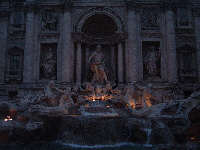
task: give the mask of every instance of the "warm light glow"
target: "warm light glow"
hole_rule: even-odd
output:
[[[147,107],[151,107],[152,105],[150,99],[151,97],[150,96],[146,96],[145,98],[145,102],[147,106]]]
[[[7,116],[4,120],[5,122],[12,121],[12,120],[11,116]]]
[[[130,101],[130,105],[134,110],[136,106],[134,100],[132,100]]]
[[[195,140],[195,137],[192,137],[189,139],[194,140]]]
[[[105,97],[103,95],[101,99],[104,100],[105,100]]]
[[[113,98],[114,97],[110,95],[106,95],[98,96],[95,95],[91,96],[85,96],[85,98],[91,101],[101,100],[104,101],[108,100]]]

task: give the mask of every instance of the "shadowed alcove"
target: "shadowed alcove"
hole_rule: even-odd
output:
[[[109,36],[113,35],[117,30],[117,26],[111,17],[108,16],[104,14],[97,14],[95,15],[94,15],[88,18],[84,24],[82,30],[82,32],[90,36],[100,37]]]
[[[97,45],[100,44],[102,47],[102,51],[104,55],[104,60],[106,72],[110,81],[114,81],[117,77],[117,43],[114,43],[112,40],[118,30],[118,27],[113,18],[105,14],[95,14],[86,19],[81,29],[81,30],[85,37],[84,42],[81,43],[82,55],[82,69],[81,74],[82,82],[90,81],[91,79],[90,69],[89,64],[89,58],[95,50]]]

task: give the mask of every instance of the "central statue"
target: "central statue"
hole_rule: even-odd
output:
[[[102,48],[101,45],[97,45],[96,49],[91,55],[89,58],[89,61],[90,69],[93,74],[92,79],[92,83],[100,84],[104,84],[108,82],[108,80],[105,70],[104,56],[102,52]]]

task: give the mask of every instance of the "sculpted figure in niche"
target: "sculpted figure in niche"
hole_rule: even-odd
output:
[[[156,76],[158,74],[157,61],[159,57],[159,55],[157,51],[155,51],[154,47],[150,47],[150,48],[145,57],[145,64],[147,72],[150,76]]]
[[[101,45],[98,45],[96,49],[89,58],[89,63],[91,72],[93,73],[92,82],[93,83],[104,84],[108,82],[108,79],[105,71],[104,56],[101,50]]]
[[[46,79],[50,79],[53,80],[57,77],[55,77],[56,67],[56,59],[55,61],[54,56],[55,58],[54,53],[51,47],[50,47],[47,52],[45,56],[44,56],[42,61],[44,62],[41,64],[41,66],[43,71],[43,75]]]

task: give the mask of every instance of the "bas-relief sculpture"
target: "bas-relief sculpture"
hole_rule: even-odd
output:
[[[58,31],[58,14],[56,13],[52,10],[44,10],[41,14],[41,28],[42,32],[54,32]]]
[[[56,80],[57,76],[57,44],[41,44],[40,63],[40,79],[43,80]]]
[[[159,14],[160,15],[158,12],[160,11],[156,10],[152,10],[152,8],[143,8],[141,12],[141,23],[142,29],[146,30],[150,29],[154,29],[155,27],[155,29],[160,27],[160,18]]]

